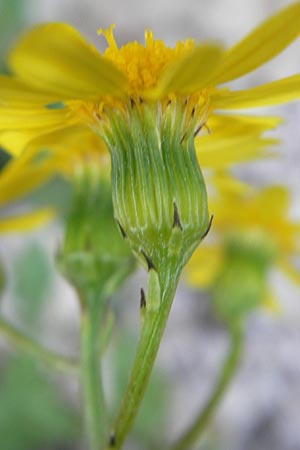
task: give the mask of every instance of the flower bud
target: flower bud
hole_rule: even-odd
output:
[[[120,237],[119,232],[114,220],[111,196],[110,182],[101,175],[101,167],[93,159],[80,164],[76,168],[73,180],[74,193],[71,210],[68,216],[63,244],[58,257],[60,268],[64,275],[69,279],[79,292],[88,289],[98,290],[102,295],[109,296],[121,282],[135,267],[128,244]]]
[[[262,232],[253,230],[249,231],[234,233],[228,236],[225,244],[224,257],[222,267],[213,287],[212,295],[214,308],[219,316],[224,320],[231,323],[233,320],[243,318],[254,309],[262,305],[267,289],[267,272],[276,254],[276,250],[272,241]]]

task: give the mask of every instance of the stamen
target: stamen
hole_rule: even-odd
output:
[[[145,35],[145,46],[148,47],[153,45],[153,32],[150,30],[145,30],[144,37]]]
[[[115,24],[112,24],[106,29],[99,28],[97,31],[98,36],[99,35],[103,35],[106,40],[109,47],[113,50],[118,50],[118,47],[113,34],[113,29],[115,28]]]

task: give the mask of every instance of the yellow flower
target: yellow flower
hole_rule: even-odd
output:
[[[300,6],[297,1],[271,18],[226,52],[216,45],[196,44],[190,39],[184,42],[178,42],[174,48],[169,48],[160,40],[155,40],[150,31],[145,31],[145,45],[133,41],[118,48],[113,36],[112,27],[105,31],[99,30],[107,39],[108,47],[102,55],[82,38],[80,34],[69,25],[58,23],[37,26],[27,32],[10,53],[9,64],[14,76],[0,76],[0,143],[13,153],[19,153],[31,137],[80,124],[99,130],[107,120],[107,113],[121,111],[125,113],[135,104],[156,102],[163,111],[171,102],[183,105],[182,138],[191,126],[197,136],[211,117],[225,126],[227,118],[213,111],[269,105],[289,101],[300,97],[300,74],[242,91],[232,91],[219,85],[245,75],[269,60],[291,43],[300,33]],[[247,149],[244,154],[242,149],[237,151],[233,161],[247,159],[251,153],[250,148],[257,148],[253,140],[247,143]],[[201,139],[196,139],[196,145],[201,163]],[[241,117],[242,126],[248,119]],[[221,152],[216,165],[223,159]]]
[[[217,175],[213,181],[215,192],[211,197],[211,207],[214,214],[214,222],[212,232],[209,239],[194,253],[186,268],[186,278],[188,283],[196,287],[213,288],[220,273],[228,262],[228,256],[233,254],[232,249],[235,248],[234,253],[247,253],[247,258],[251,259],[257,267],[265,265],[269,268],[276,265],[295,282],[299,283],[300,277],[295,264],[295,258],[299,258],[300,248],[300,222],[291,220],[288,215],[289,201],[288,190],[281,186],[272,186],[261,189],[252,187],[227,176]],[[266,289],[264,293],[264,303],[270,303],[271,293]],[[236,285],[241,284],[241,280],[236,278]]]

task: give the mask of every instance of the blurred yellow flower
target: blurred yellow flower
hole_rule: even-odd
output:
[[[97,171],[101,170],[102,177],[108,179],[109,173],[109,163],[106,149],[102,141],[95,133],[91,133],[88,128],[80,126],[74,126],[64,130],[60,130],[39,136],[30,141],[19,157],[11,159],[0,173],[0,232],[18,231],[32,228],[43,224],[52,219],[55,213],[53,208],[44,208],[38,211],[24,212],[24,210],[13,216],[1,213],[15,202],[22,200],[40,186],[57,174],[63,175],[69,181],[81,175],[83,165],[97,162]],[[17,143],[22,134],[11,136]]]
[[[0,173],[0,233],[7,233],[25,231],[43,225],[53,218],[54,214],[54,210],[50,207],[39,208],[39,210],[28,210],[28,208],[11,208],[13,203],[29,194],[42,183],[51,177],[53,173],[53,165],[48,158],[38,161],[36,151],[33,153],[27,152],[19,158],[10,160]],[[55,160],[56,171],[59,163]]]
[[[300,256],[300,222],[289,218],[289,194],[286,188],[279,186],[271,186],[260,189],[252,187],[223,174],[214,176],[213,184],[216,192],[211,196],[211,208],[214,214],[214,221],[210,238],[199,248],[194,253],[186,268],[186,279],[189,284],[202,288],[213,288],[219,274],[223,267],[228,261],[228,248],[235,246],[235,253],[247,252],[247,257],[252,258],[255,265],[266,264],[269,268],[275,266],[284,271],[294,282],[299,283],[300,279],[299,269],[297,270],[295,260]],[[265,302],[270,302],[270,294],[266,289],[265,296]],[[236,279],[236,285],[240,284],[242,280]]]

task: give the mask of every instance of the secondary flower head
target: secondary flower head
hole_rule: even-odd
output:
[[[47,161],[42,158],[39,159],[36,151],[28,152],[16,160],[12,159],[6,163],[6,166],[0,170],[0,233],[6,233],[26,231],[39,226],[43,225],[53,218],[54,214],[53,208],[45,207],[37,209],[31,208],[29,204],[25,208],[16,203],[21,199],[25,200],[27,196],[42,183],[49,179],[53,174],[53,160],[49,159]],[[55,160],[55,171],[62,170],[58,168],[59,162]]]
[[[276,266],[283,270],[292,280],[299,283],[299,272],[296,268],[296,260],[300,252],[300,223],[289,218],[289,193],[283,186],[271,186],[261,189],[251,187],[243,183],[221,176],[216,179],[214,183],[218,188],[212,199],[212,208],[215,214],[214,230],[209,241],[194,253],[186,269],[187,280],[191,285],[204,288],[208,288],[212,291],[214,303],[220,314],[227,318],[247,313],[250,309],[263,303],[270,305],[276,304],[268,286],[268,274],[271,268]]]
[[[43,225],[52,219],[58,213],[53,206],[33,206],[28,198],[41,186],[51,180],[54,176],[61,175],[69,182],[73,182],[87,165],[94,164],[97,172],[101,171],[102,177],[108,184],[108,164],[105,146],[97,135],[90,133],[88,129],[78,126],[73,126],[62,132],[61,130],[40,136],[30,142],[20,157],[10,157],[0,171],[0,232],[6,233],[23,231]]]
[[[102,54],[85,42],[79,33],[68,25],[59,23],[37,26],[25,34],[9,55],[9,63],[14,76],[0,78],[0,91],[2,98],[0,109],[0,141],[5,141],[8,147],[15,151],[35,136],[78,125],[87,127],[101,136],[111,154],[112,164],[112,186],[115,215],[123,235],[127,237],[135,252],[142,259],[162,264],[167,253],[175,244],[184,263],[207,230],[209,223],[205,186],[195,155],[195,139],[205,128],[210,119],[223,120],[216,110],[268,105],[292,100],[300,97],[300,76],[298,75],[243,91],[232,92],[218,86],[252,71],[280,52],[298,36],[300,31],[300,6],[297,1],[278,13],[226,52],[217,45],[197,45],[191,40],[180,42],[173,48],[166,47],[161,40],[154,39],[150,31],[145,32],[145,45],[133,42],[118,48],[111,29],[101,32],[107,39],[108,49]],[[252,145],[258,134],[251,133],[252,150],[257,154],[257,146]],[[247,120],[237,119],[240,129]],[[201,163],[201,149],[198,158]],[[242,159],[240,151],[237,159]],[[156,253],[158,246],[162,252]]]

